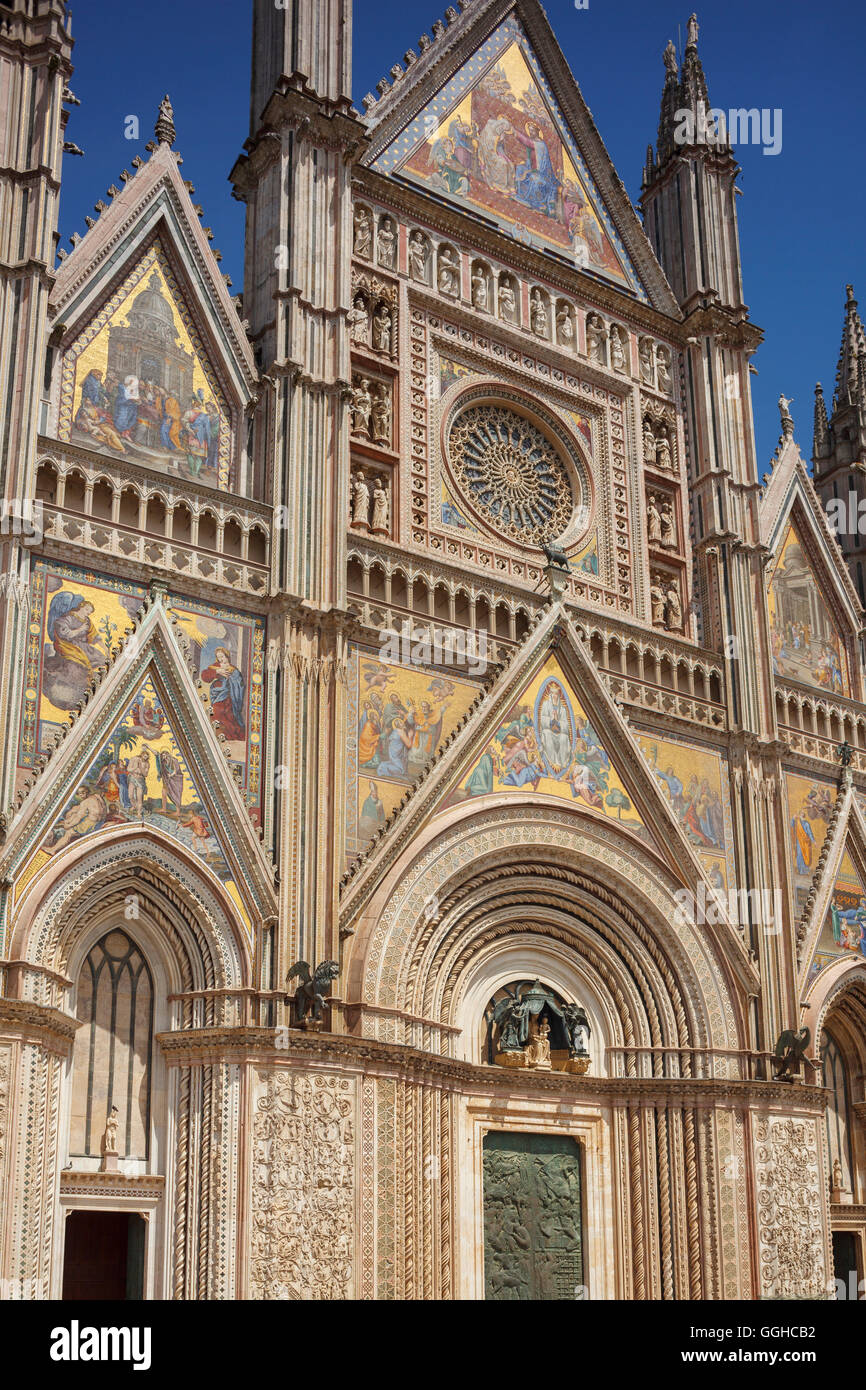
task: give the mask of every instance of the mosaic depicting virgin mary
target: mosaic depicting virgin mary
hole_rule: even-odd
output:
[[[575,723],[569,702],[561,683],[550,678],[543,685],[537,699],[535,715],[536,738],[548,775],[558,779],[566,775],[572,762],[575,738]]]
[[[48,640],[42,674],[43,692],[56,708],[68,710],[78,705],[93,676],[94,670],[107,664],[107,656],[93,621],[94,606],[81,594],[70,591],[54,593],[49,607],[46,626]]]

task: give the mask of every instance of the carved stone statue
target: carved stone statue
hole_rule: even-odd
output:
[[[353,306],[348,315],[351,341],[357,345],[361,346],[369,344],[369,313],[364,295],[359,291],[354,297]]]
[[[569,1039],[571,1055],[584,1056],[588,1055],[588,1046],[590,1030],[588,1018],[582,1006],[576,1003],[565,1003],[562,1009],[563,1016]]]
[[[439,252],[438,275],[438,286],[440,293],[456,298],[459,292],[459,263],[456,253],[448,246],[443,246]]]
[[[390,355],[392,351],[392,313],[386,302],[382,299],[377,306],[373,319],[373,326],[372,333],[374,349]]]
[[[393,269],[396,262],[397,235],[394,224],[390,217],[384,216],[380,219],[378,229],[377,244],[378,264],[387,269]]]
[[[597,314],[590,314],[586,320],[587,352],[590,359],[604,366],[606,360],[605,345],[606,334],[603,322]]]
[[[390,388],[383,382],[377,386],[375,395],[372,402],[371,418],[372,428],[372,437],[374,441],[390,445],[391,441],[392,409],[390,395]]]
[[[389,531],[389,499],[385,484],[385,480],[381,477],[377,477],[374,481],[372,519],[372,529],[375,534],[387,535]]]
[[[528,1005],[519,999],[513,999],[506,1002],[499,1024],[500,1031],[499,1042],[499,1052],[521,1052],[526,1042],[528,1025]]]
[[[372,399],[370,392],[370,383],[368,379],[362,378],[356,380],[351,399],[352,433],[371,435],[371,423]]]
[[[504,275],[500,277],[498,289],[498,312],[499,318],[508,323],[516,323],[517,309],[515,294],[510,279]]]
[[[687,47],[697,47],[699,30],[699,26],[696,15],[693,13],[690,17],[687,23]]]
[[[286,978],[287,987],[291,979],[298,978],[300,982],[296,989],[293,1002],[297,1027],[321,1026],[324,1015],[324,1009],[332,983],[339,975],[339,964],[333,960],[323,961],[312,973],[309,964],[305,961],[299,961],[289,971]]]
[[[670,361],[670,355],[667,349],[663,347],[659,347],[657,354],[657,377],[659,390],[668,395],[671,390]]]
[[[612,325],[610,333],[611,364],[615,371],[625,372],[627,368],[625,344],[623,330],[617,325]]]
[[[653,356],[653,346],[650,340],[641,338],[639,349],[640,370],[641,380],[648,386],[652,387],[655,383],[655,378]]]
[[[666,629],[670,631],[681,631],[683,618],[681,601],[677,587],[672,580],[668,582],[664,617]]]
[[[548,332],[548,315],[543,295],[535,288],[531,294],[530,315],[532,331],[539,337],[546,337]]]
[[[662,538],[661,515],[657,505],[657,499],[654,493],[649,493],[647,499],[647,522],[648,538],[651,543],[660,543]]]
[[[844,1177],[842,1167],[840,1160],[837,1155],[833,1162],[831,1186],[831,1191],[840,1192],[844,1191],[843,1182],[844,1184]]]
[[[550,1029],[549,1020],[542,1014],[538,1019],[534,1035],[531,1039],[528,1050],[528,1064],[531,1068],[540,1069],[550,1069],[551,1065],[549,1033]]]
[[[652,464],[656,462],[657,442],[650,420],[645,417],[643,429],[643,449],[645,462]]]
[[[667,72],[676,76],[678,73],[678,66],[675,46],[672,40],[669,40],[664,51],[664,61]]]
[[[656,445],[656,464],[660,469],[671,470],[672,466],[671,448],[667,428],[663,426],[657,438]]]
[[[426,239],[418,229],[410,234],[408,244],[408,265],[411,278],[422,283],[428,283],[428,249]]]
[[[561,345],[570,347],[574,343],[575,333],[572,312],[570,306],[566,304],[560,304],[557,310],[556,320],[558,341]]]
[[[676,538],[673,508],[670,500],[665,500],[661,507],[660,520],[661,534],[660,538],[662,546],[672,548],[676,546]]]
[[[484,269],[480,264],[476,264],[473,269],[472,274],[471,292],[473,306],[477,309],[485,311],[488,307],[488,284],[487,275]]]
[[[101,1143],[101,1159],[99,1171],[104,1172],[118,1172],[118,1157],[117,1136],[119,1116],[118,1107],[112,1104],[107,1120]]]
[[[106,1124],[102,1140],[102,1153],[108,1155],[118,1155],[117,1143],[118,1117],[119,1113],[117,1105],[112,1105]]]
[[[372,251],[372,222],[370,214],[363,205],[357,207],[354,219],[354,254],[360,258],[370,260]]]
[[[355,473],[352,488],[352,504],[351,523],[353,527],[367,529],[369,518],[370,490],[363,472],[359,468]]]
[[[665,623],[666,596],[659,577],[653,576],[650,589],[650,594],[652,621],[655,626],[663,627]]]
[[[781,1031],[774,1050],[774,1079],[792,1082],[795,1075],[799,1075],[801,1066],[806,1057],[806,1051],[811,1039],[811,1032],[807,1026],[796,1031],[788,1029]]]
[[[785,437],[792,437],[794,432],[794,420],[790,413],[790,406],[793,402],[793,398],[787,398],[784,394],[780,394],[778,401],[778,406],[780,413],[782,430]]]

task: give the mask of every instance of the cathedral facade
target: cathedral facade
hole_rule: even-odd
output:
[[[749,364],[762,338],[743,301],[733,151],[725,142],[682,143],[680,115],[710,104],[693,17],[682,54],[667,45],[657,141],[647,151],[639,212],[631,203],[538,0],[469,0],[446,11],[355,110],[351,100],[352,0],[255,1],[250,131],[230,178],[247,217],[243,295],[233,294],[179,154],[170,99],[161,102],[154,138],[111,187],[68,252],[56,234],[73,60],[64,0],[0,3],[0,643],[0,1290],[9,1299],[825,1299],[865,1272],[866,1204],[866,710],[861,541],[838,544],[829,504],[858,490],[866,443],[866,338],[850,287],[833,404],[816,394],[813,471],[802,456],[784,396],[779,446],[765,468],[755,455]]]

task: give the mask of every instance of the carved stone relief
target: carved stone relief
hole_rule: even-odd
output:
[[[758,1212],[760,1292],[764,1298],[820,1298],[826,1293],[827,1272],[823,1226],[823,1199],[817,1121],[811,1118],[768,1118],[759,1119],[755,1132],[755,1169]]]
[[[253,1130],[251,1265],[250,1296],[270,1300],[329,1300],[353,1297],[356,1096],[354,1079],[282,1070],[259,1074],[260,1092],[255,1107]]]

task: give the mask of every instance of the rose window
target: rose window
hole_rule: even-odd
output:
[[[569,524],[574,508],[574,496],[565,463],[544,433],[530,421],[506,408],[484,404],[469,407],[458,416],[449,433],[449,452],[454,475],[477,512],[500,533],[520,541],[537,545],[561,535]]]

